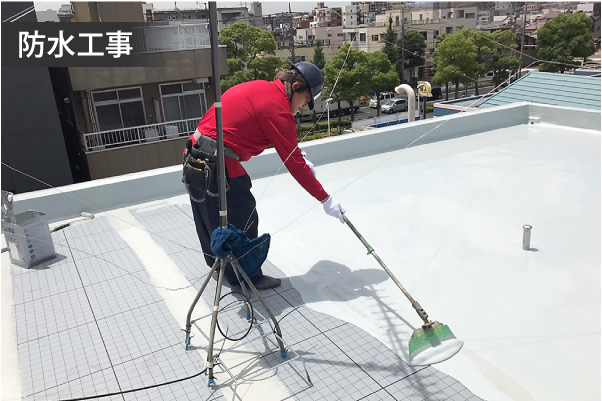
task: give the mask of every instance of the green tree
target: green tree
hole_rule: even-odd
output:
[[[592,19],[583,13],[575,13],[573,14],[563,14],[546,23],[544,26],[537,30],[537,57],[542,60],[551,61],[556,63],[543,63],[539,66],[540,71],[555,72],[564,72],[578,67],[581,63],[575,62],[575,58],[581,58],[585,59],[593,54],[596,50],[591,30]]]
[[[478,78],[484,76],[488,71],[493,71],[494,75],[494,84],[497,86],[509,77],[509,71],[517,69],[520,64],[520,58],[511,56],[511,49],[517,47],[513,40],[514,36],[511,31],[503,31],[499,30],[492,33],[474,30],[462,30],[463,34],[468,38],[472,40],[476,47],[476,59],[477,65],[475,69],[475,94],[479,95],[478,82]]]
[[[259,79],[266,80],[273,80],[275,75],[275,70],[278,68],[288,68],[288,64],[278,57],[272,56],[266,56],[262,57],[258,57],[249,61],[245,69],[240,68],[236,69],[229,66],[233,65],[241,65],[233,59],[229,59],[228,62],[230,73],[227,77],[222,78],[220,82],[221,90],[224,91],[237,84]]]
[[[282,65],[282,61],[275,56],[268,57],[275,54],[276,42],[272,34],[268,32],[241,22],[225,26],[221,31],[218,38],[219,43],[226,46],[227,52],[229,75],[221,80],[222,91],[224,91],[236,84],[255,79],[273,79],[275,68],[271,67]]]
[[[475,83],[475,94],[479,95],[478,78],[484,76],[489,71],[488,64],[492,57],[492,49],[495,45],[490,33],[485,31],[467,30],[463,30],[463,32],[468,38],[472,40],[476,47],[476,63],[474,85]],[[508,32],[512,35],[511,31],[506,31]]]
[[[317,40],[316,44],[316,48],[314,50],[314,54],[313,58],[312,63],[322,70],[324,67],[326,62],[325,60],[325,56],[323,50],[323,45],[321,40]]]
[[[397,33],[392,29],[393,20],[391,16],[389,16],[388,27],[383,36],[384,46],[382,50],[386,55],[388,59],[392,65],[396,65],[399,57],[399,49],[397,46]]]
[[[435,37],[435,47],[436,49],[448,34],[444,33],[441,33]],[[449,81],[445,81],[447,82],[435,82],[433,83],[438,83],[440,85],[444,83],[445,83],[445,100],[448,101],[449,99]],[[431,73],[433,76],[436,74],[437,68],[434,57],[433,58],[431,62]]]
[[[470,38],[463,31],[463,29],[453,34],[447,34],[438,45],[433,57],[436,72],[433,78],[433,82],[440,84],[451,82],[455,82],[455,94],[457,99],[459,93],[459,83],[466,85],[475,79],[477,64],[476,60],[477,54],[476,46]]]
[[[329,96],[338,104],[339,110],[341,107],[341,101],[347,101],[351,105],[361,96],[369,93],[370,78],[370,74],[367,62],[367,57],[368,53],[350,48],[350,43],[345,43],[338,51],[336,55],[325,64],[324,71],[325,89],[323,93],[325,97]],[[354,121],[354,108],[351,107],[351,120]],[[341,113],[338,113],[339,127],[341,119]]]
[[[401,66],[399,61],[397,65],[399,71],[403,68],[404,70],[410,68],[410,81],[411,83],[415,75],[415,68],[424,65],[425,58],[424,58],[426,47],[426,41],[423,35],[416,31],[410,31],[405,34],[403,50],[401,40],[400,38],[398,42],[399,47],[404,53],[404,66]]]
[[[503,31],[499,30],[493,32],[491,36],[493,40],[493,45],[491,49],[491,58],[486,64],[486,71],[492,71],[494,75],[493,80],[496,87],[506,80],[509,76],[510,72],[518,69],[520,65],[521,61],[520,57],[512,56],[512,52],[508,47],[515,49],[517,47],[513,35],[510,31]]]
[[[235,58],[243,60],[246,63],[261,54],[275,54],[276,45],[276,41],[271,33],[241,22],[225,26],[221,31],[218,38],[219,44],[226,45],[228,58]]]
[[[394,65],[389,60],[383,50],[367,54],[367,63],[370,75],[370,89],[376,93],[377,99],[377,116],[380,116],[380,102],[382,99],[381,93],[391,91],[400,83],[399,78]]]
[[[240,83],[247,82],[253,80],[253,72],[249,70],[241,70],[233,73],[225,77],[220,80],[220,87],[222,92],[224,92],[231,87]]]

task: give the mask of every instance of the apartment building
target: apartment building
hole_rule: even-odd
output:
[[[356,27],[363,24],[362,14],[360,6],[356,5],[351,5],[342,7],[343,21],[343,28],[351,28]]]
[[[323,7],[321,8],[317,8],[313,11],[315,12],[314,19],[310,24],[310,27],[314,28],[319,27],[331,27],[338,26],[342,25],[342,13],[341,8],[333,8]]]
[[[183,146],[188,136],[193,132],[199,120],[213,102],[211,54],[208,21],[187,19],[185,24],[165,25],[148,25],[140,32],[134,32],[134,40],[143,40],[146,51],[143,55],[153,67],[120,67],[104,68],[82,67],[56,68],[51,71],[58,107],[66,110],[61,116],[62,125],[73,128],[65,134],[67,143],[78,147],[86,161],[90,179],[102,178],[180,164]],[[81,2],[73,4],[74,17],[75,21],[100,22],[130,21],[139,22],[144,20],[141,3]],[[227,61],[225,48],[220,46],[219,53],[220,74],[227,74]],[[73,137],[80,139],[73,145]]]
[[[323,53],[327,61],[334,57],[339,49],[345,41],[342,26],[336,26],[333,27],[298,28],[295,44],[296,48],[296,54],[301,60],[312,61],[314,52],[317,41],[323,42]],[[285,58],[289,56],[286,52],[280,53],[277,50],[276,54],[278,57]]]
[[[172,24],[176,24],[200,22],[209,22],[209,11],[207,8],[181,9],[177,8],[162,10],[152,9],[152,21],[157,22],[166,22]],[[257,15],[250,14],[246,7],[231,7],[227,8],[217,8],[218,30],[222,30],[224,26],[233,24],[237,22],[243,22],[254,26],[263,25],[262,17],[261,13]]]
[[[439,34],[446,33],[454,33],[463,28],[468,29],[476,29],[478,18],[478,6],[474,3],[457,3],[449,2],[448,4],[442,3],[434,3],[430,5],[414,8],[410,12],[411,18],[407,28],[421,33],[425,36],[427,48],[426,53],[428,56],[434,52],[436,43],[436,38]]]

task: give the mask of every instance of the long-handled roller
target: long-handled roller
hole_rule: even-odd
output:
[[[409,364],[415,366],[429,365],[445,361],[455,355],[462,347],[464,343],[456,338],[448,326],[435,321],[429,320],[426,312],[401,284],[355,227],[343,213],[344,221],[350,228],[363,244],[367,248],[368,254],[372,254],[382,267],[412,304],[413,307],[423,321],[423,325],[414,331],[409,342]]]

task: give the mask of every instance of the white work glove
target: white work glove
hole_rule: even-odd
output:
[[[306,156],[305,152],[302,152],[303,157],[306,164],[308,165],[312,172],[314,176],[315,177],[316,177],[316,173],[314,164],[307,159]]]
[[[343,213],[345,213],[345,210],[339,202],[335,200],[332,196],[328,196],[330,197],[325,201],[322,204],[326,213],[331,216],[340,219],[338,220],[344,225]]]

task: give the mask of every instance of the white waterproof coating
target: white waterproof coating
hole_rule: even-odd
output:
[[[436,364],[448,360],[460,351],[465,342],[457,339],[450,339],[443,342],[438,346],[434,347],[425,347],[417,352],[416,354],[411,356],[409,362],[413,366],[422,366]]]

